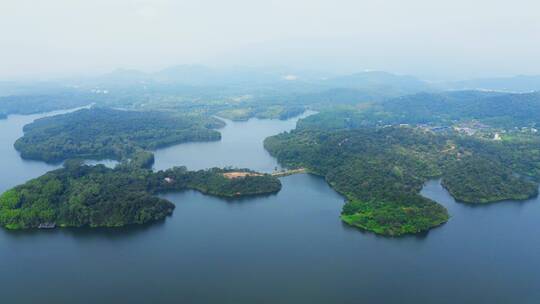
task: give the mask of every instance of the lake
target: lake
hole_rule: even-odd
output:
[[[423,235],[394,238],[381,237],[346,226],[338,218],[344,199],[330,188],[322,178],[305,174],[282,177],[283,189],[277,195],[229,201],[190,191],[162,195],[177,205],[174,214],[162,222],[144,226],[113,229],[58,229],[46,231],[8,231],[0,229],[0,290],[3,303],[304,303],[538,303],[540,296],[540,199],[523,202],[505,202],[484,206],[472,206],[456,203],[436,180],[428,182],[421,193],[447,207],[452,217],[448,223]],[[269,172],[279,165],[262,147],[264,137],[294,128],[296,120],[285,121],[252,119],[246,122],[227,122],[221,142],[183,144],[156,151],[155,170],[183,164],[192,169],[231,165]],[[14,140],[22,134],[22,126],[40,115],[11,117],[0,121],[0,165],[2,170],[0,189],[4,190],[54,168],[40,162],[23,161],[12,147]]]

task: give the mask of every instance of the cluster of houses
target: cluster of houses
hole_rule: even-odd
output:
[[[413,127],[425,132],[440,133],[446,133],[453,132],[469,136],[477,136],[496,141],[502,141],[502,134],[511,133],[524,133],[537,134],[539,130],[534,127],[524,127],[507,130],[501,129],[495,129],[490,126],[475,120],[464,122],[459,122],[454,121],[455,124],[451,126],[440,125],[420,124]],[[412,127],[408,124],[399,124],[399,127]],[[382,128],[391,127],[395,125],[383,125]]]

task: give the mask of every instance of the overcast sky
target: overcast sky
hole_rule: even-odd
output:
[[[310,0],[175,0],[0,0],[0,79],[11,79],[23,77],[51,77],[104,72],[118,67],[140,69],[150,71],[171,65],[184,64],[263,66],[268,65],[345,72],[373,69],[418,75],[427,78],[463,78],[519,74],[540,74],[540,1],[536,0]]]

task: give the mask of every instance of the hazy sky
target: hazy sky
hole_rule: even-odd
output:
[[[199,0],[0,0],[0,79],[20,77],[43,77],[104,72],[118,67],[154,70],[170,65],[187,64],[263,66],[270,65],[343,72],[373,69],[420,75],[426,78],[463,77],[520,74],[540,74],[540,0],[326,0],[223,0],[219,1]]]

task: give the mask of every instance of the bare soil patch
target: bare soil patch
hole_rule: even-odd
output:
[[[223,173],[223,176],[230,179],[239,178],[249,176],[262,176],[262,174],[250,172],[226,172],[228,173]]]

